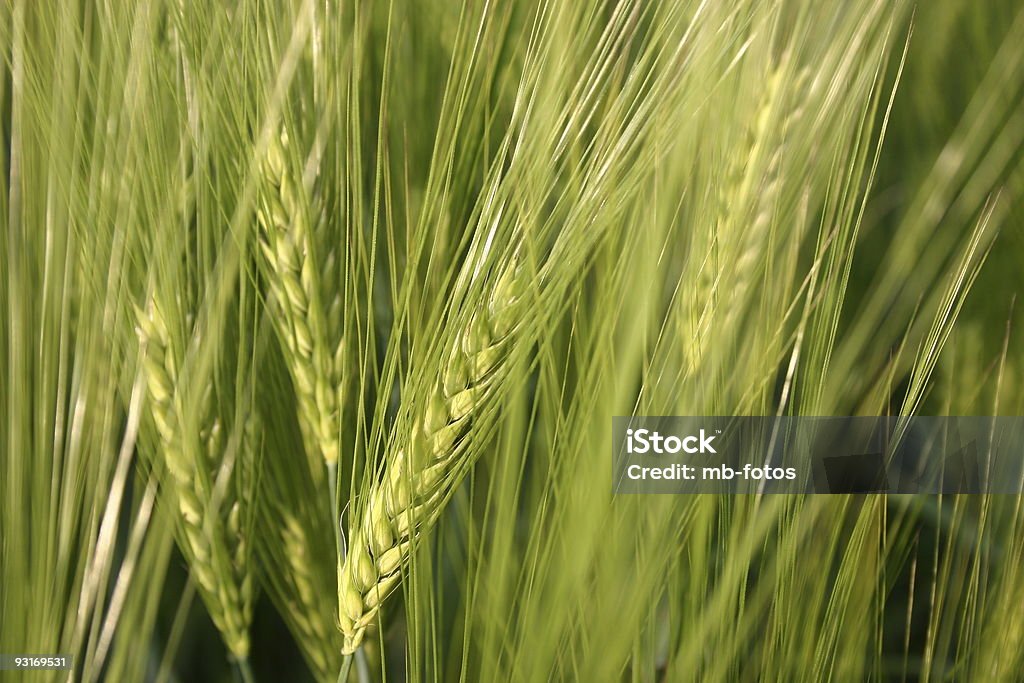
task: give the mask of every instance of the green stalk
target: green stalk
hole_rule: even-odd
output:
[[[354,655],[344,655],[342,662],[338,678],[338,683],[346,683],[348,679],[351,669]]]
[[[236,668],[239,678],[244,683],[255,683],[256,680],[251,667],[248,657],[235,659]]]

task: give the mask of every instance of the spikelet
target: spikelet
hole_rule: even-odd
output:
[[[230,490],[215,502],[213,482],[224,451],[224,437],[220,420],[211,416],[212,393],[209,387],[199,397],[203,428],[197,438],[191,440],[183,433],[178,390],[180,365],[173,350],[165,317],[156,299],[150,298],[145,309],[136,309],[137,331],[143,351],[143,370],[147,387],[149,411],[159,439],[159,454],[169,474],[166,489],[174,501],[179,533],[179,541],[212,619],[222,635],[231,654],[237,658],[247,658],[250,645],[248,632],[252,617],[254,594],[253,580],[249,565],[250,545],[247,539],[240,506]],[[255,425],[248,425],[243,434],[243,452],[254,447]]]
[[[471,464],[466,436],[473,419],[486,407],[507,368],[511,345],[518,321],[522,318],[524,272],[516,258],[511,259],[505,267],[485,305],[475,312],[448,354],[426,402],[413,410],[410,436],[387,462],[383,478],[372,485],[361,513],[354,515],[350,528],[348,551],[339,575],[339,621],[345,640],[343,652],[347,654],[357,649],[382,602],[400,581],[401,567],[417,534],[434,522],[441,511],[448,492],[458,483]]]
[[[344,348],[340,322],[342,301],[338,275],[339,262],[336,250],[330,249],[321,263],[317,259],[317,242],[312,223],[310,205],[300,178],[292,172],[289,157],[289,137],[283,131],[271,141],[261,167],[263,183],[258,218],[264,269],[274,303],[271,313],[275,328],[284,345],[285,358],[298,400],[298,417],[306,447],[310,453],[318,453],[328,465],[337,463],[340,451],[339,428],[340,381]]]

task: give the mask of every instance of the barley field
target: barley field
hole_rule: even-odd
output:
[[[615,495],[609,478],[613,415],[736,416],[1023,415],[1024,245],[1024,8],[1015,0],[663,0],[379,0],[2,0],[0,7],[0,662],[0,681],[294,682],[1024,681],[1024,504],[1014,495]],[[61,657],[62,668],[28,670],[17,658]]]

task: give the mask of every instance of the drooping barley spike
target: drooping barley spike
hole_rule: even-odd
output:
[[[175,352],[163,310],[154,297],[150,297],[144,309],[136,309],[137,330],[142,350],[143,370],[147,387],[149,411],[157,433],[160,460],[169,474],[164,488],[174,502],[180,546],[187,559],[208,611],[233,657],[247,658],[250,646],[249,627],[252,618],[253,584],[249,563],[249,547],[238,502],[231,489],[215,496],[214,483],[224,455],[225,440],[220,420],[213,415],[212,391],[208,386],[197,398],[202,427],[194,437],[184,433],[179,378],[181,363]],[[250,437],[243,435],[242,449],[251,448]]]
[[[266,277],[273,301],[271,312],[275,328],[284,345],[285,357],[298,400],[298,417],[305,444],[310,453],[318,453],[328,465],[336,463],[340,454],[339,425],[340,386],[343,346],[340,327],[341,297],[338,276],[339,265],[336,250],[326,250],[323,261],[318,261],[318,241],[315,234],[313,211],[299,175],[292,170],[288,133],[282,132],[272,139],[261,167],[263,183],[258,217]]]
[[[373,483],[363,505],[350,521],[348,550],[339,576],[339,621],[345,640],[343,652],[349,654],[359,647],[368,626],[373,622],[383,600],[399,583],[402,566],[417,535],[430,526],[442,511],[444,502],[472,463],[467,435],[474,419],[487,407],[509,365],[511,346],[518,323],[523,317],[525,271],[515,257],[504,268],[484,306],[474,312],[444,359],[441,371],[433,381],[428,400],[412,409],[410,435],[397,446],[386,462],[383,478]]]

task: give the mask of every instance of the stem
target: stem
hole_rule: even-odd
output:
[[[338,493],[337,489],[338,485],[338,470],[337,463],[329,463],[327,466],[331,512],[331,523],[334,530],[335,544],[337,560],[339,571],[343,560],[342,555],[341,521],[338,512]]]
[[[236,669],[239,677],[242,683],[255,683],[255,678],[249,662],[248,657],[240,657],[235,660]]]
[[[338,683],[347,683],[353,660],[353,655],[345,655],[342,662],[338,679]]]
[[[337,463],[329,463],[326,465],[328,474],[330,503],[331,507],[332,523],[336,530],[337,535],[339,520],[334,518],[337,514]]]

